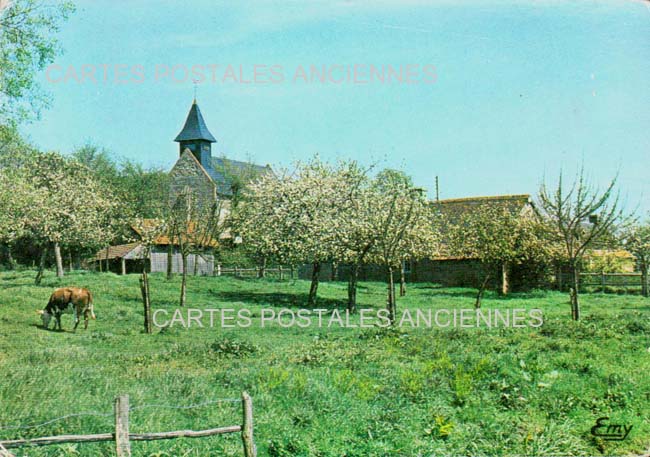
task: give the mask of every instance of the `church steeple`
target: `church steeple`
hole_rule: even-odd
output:
[[[183,128],[174,141],[179,143],[179,149],[180,155],[186,149],[190,149],[200,163],[205,167],[210,167],[211,153],[211,144],[217,141],[210,132],[206,125],[198,105],[194,99]]]

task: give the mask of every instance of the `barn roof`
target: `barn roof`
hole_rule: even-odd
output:
[[[140,243],[136,242],[135,243],[131,243],[114,246],[110,246],[101,250],[96,253],[94,260],[110,260],[130,257],[129,254],[130,254],[140,247]]]
[[[194,100],[185,122],[184,126],[180,133],[176,137],[174,141],[177,142],[191,140],[205,140],[214,143],[216,140],[207,127],[196,100]]]
[[[432,204],[437,205],[442,215],[449,221],[453,223],[457,222],[463,216],[479,207],[490,206],[488,207],[508,209],[513,214],[520,214],[524,208],[528,206],[532,207],[532,201],[529,194],[519,194],[517,195],[483,196],[441,200]]]
[[[488,207],[509,210],[511,214],[522,215],[526,207],[532,208],[532,201],[529,194],[518,194],[516,195],[483,196],[441,200],[432,203],[439,211],[446,223],[455,224],[461,221],[462,218],[478,208],[483,208]],[[455,255],[451,252],[445,252],[446,239],[448,227],[442,227],[442,243],[443,247],[441,255],[436,257],[435,260],[465,260],[469,258]]]

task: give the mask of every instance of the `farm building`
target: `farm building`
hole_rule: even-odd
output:
[[[174,141],[179,143],[179,158],[170,171],[170,203],[174,202],[180,192],[189,187],[195,191],[204,202],[212,202],[218,199],[223,201],[222,211],[228,211],[231,202],[243,185],[267,173],[273,173],[269,165],[264,166],[212,156],[212,144],[217,141],[208,129],[196,100],[194,100],[182,129]],[[150,272],[166,272],[169,264],[173,273],[182,273],[182,259],[176,243],[167,236],[159,236],[154,242],[148,259],[143,259],[144,250],[137,240],[142,236],[136,228],[132,226],[134,242],[105,248],[98,252],[93,259],[97,267],[123,274],[142,271],[143,261]],[[188,271],[203,275],[212,275],[214,271],[214,256],[210,252],[188,255]],[[229,238],[230,234],[226,234],[221,238]]]
[[[485,277],[485,268],[478,260],[456,256],[451,252],[446,255],[432,259],[424,259],[419,261],[405,262],[404,269],[406,280],[412,282],[430,282],[451,287],[478,287]],[[521,217],[528,217],[532,215],[534,210],[530,194],[476,197],[442,200],[431,203],[437,207],[446,220],[455,223],[464,215],[480,206],[488,205],[500,209],[504,209]],[[506,279],[514,290],[532,286],[540,279],[535,272],[522,267],[513,267],[506,271]],[[321,276],[322,280],[348,280],[349,268],[343,265],[333,269],[331,264],[321,266]],[[359,280],[369,280],[384,281],[387,273],[381,268],[375,265],[366,265],[361,268],[359,275]],[[303,265],[299,270],[299,277],[306,279],[311,278],[311,265]],[[494,271],[490,276],[494,279],[492,286],[497,287],[501,281],[503,271]]]
[[[160,235],[154,241],[148,257],[145,258],[146,253],[142,244],[138,241],[130,243],[108,247],[99,251],[94,258],[96,268],[101,271],[110,271],[121,274],[138,273],[145,269],[149,272],[166,272],[170,262],[172,273],[182,273],[182,257],[176,244],[167,235]],[[212,275],[214,271],[214,257],[210,252],[198,254],[190,254],[187,259],[188,267],[188,272],[200,275]],[[131,227],[133,239],[138,239],[141,235],[137,227]],[[155,223],[151,220],[144,220],[145,225]]]

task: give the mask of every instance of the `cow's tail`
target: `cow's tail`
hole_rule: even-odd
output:
[[[88,289],[89,303],[89,309],[92,319],[96,319],[93,308],[93,298],[91,293]]]

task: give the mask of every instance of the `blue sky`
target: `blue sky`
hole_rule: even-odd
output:
[[[104,146],[118,156],[170,168],[179,153],[173,139],[181,128],[194,95],[191,78],[179,83],[155,78],[156,66],[218,65],[218,81],[198,85],[198,101],[209,128],[218,141],[212,153],[279,167],[318,153],[324,159],[351,158],[405,170],[433,195],[435,175],[440,177],[440,198],[537,192],[542,177],[555,178],[561,167],[572,173],[582,161],[595,182],[603,183],[620,170],[620,187],[630,206],[650,211],[650,166],[650,3],[638,1],[521,1],[475,0],[286,1],[226,2],[210,0],[183,3],[149,0],[79,0],[77,11],[59,35],[65,51],[48,74],[39,78],[54,102],[39,120],[22,129],[41,148],[67,152],[88,141]],[[292,82],[297,67],[351,65],[435,66],[436,83],[405,84],[391,83],[345,84]],[[279,67],[286,80],[278,84],[247,84],[219,79],[228,64],[250,78],[255,64]],[[83,64],[110,69],[107,81],[61,81],[70,66],[79,74]],[[116,65],[142,66],[142,83],[117,84],[113,75]]]

